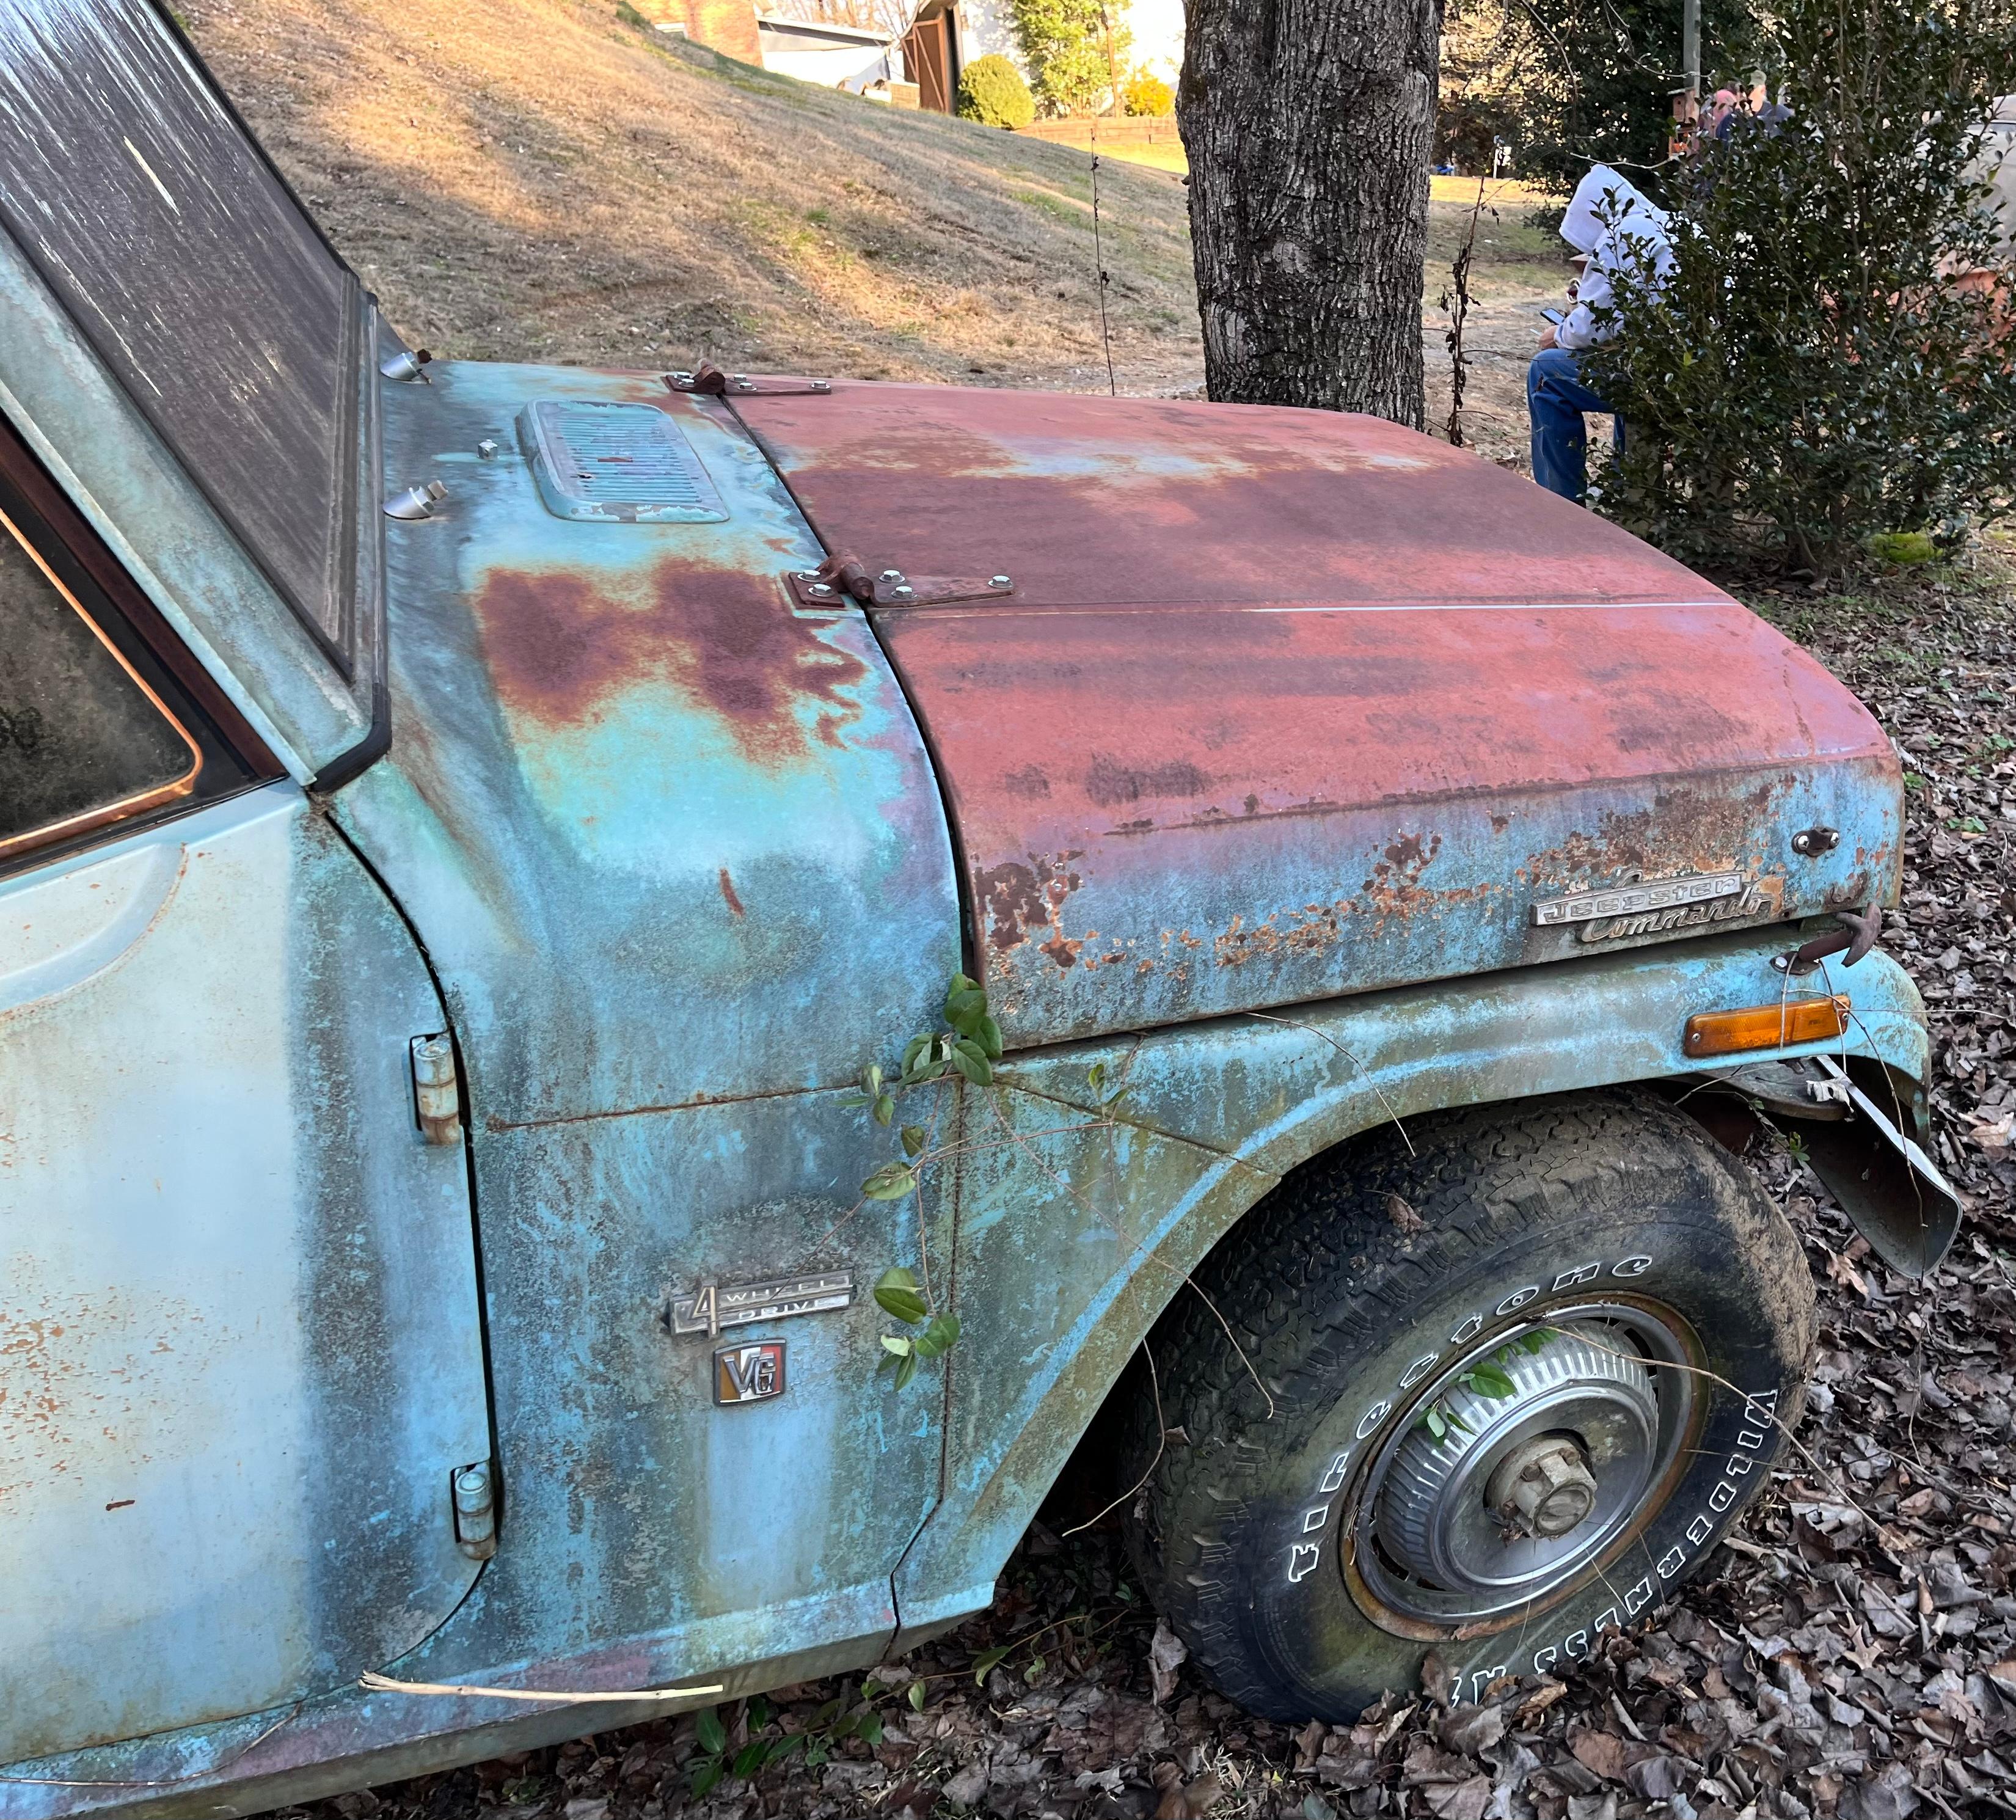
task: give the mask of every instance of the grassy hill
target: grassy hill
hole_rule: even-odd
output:
[[[1079,148],[886,106],[760,71],[625,22],[617,0],[180,0],[192,35],[281,164],[407,337],[446,355],[649,366],[714,360],[728,367],[1081,390],[1104,388],[1089,157]],[[1176,175],[1108,160],[1100,171],[1101,231],[1115,373],[1121,391],[1154,395],[1197,388],[1203,376],[1183,183]],[[1494,186],[1474,249],[1467,433],[1497,457],[1517,461],[1525,436],[1522,380],[1538,322],[1532,312],[1565,278],[1558,242],[1525,223],[1533,200],[1513,186]],[[1431,210],[1425,321],[1431,421],[1446,416],[1449,367],[1439,302],[1477,196],[1474,185],[1437,178]]]
[[[1088,163],[1082,153],[939,116],[905,112],[759,71],[623,22],[610,0],[181,0],[193,39],[322,223],[407,334],[444,355],[654,365],[711,358],[725,366],[1082,389],[1103,384]],[[1109,164],[1100,175],[1114,355],[1123,390],[1175,391],[1201,380],[1183,187],[1173,175]]]

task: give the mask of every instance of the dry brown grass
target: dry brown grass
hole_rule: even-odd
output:
[[[1082,390],[1104,387],[1087,157],[1082,150],[938,116],[898,111],[757,70],[625,23],[614,0],[181,0],[197,44],[334,240],[409,339],[448,356],[648,366],[692,364]],[[1114,366],[1122,391],[1166,394],[1197,387],[1203,377],[1183,185],[1177,176],[1109,160],[1100,177]],[[1516,395],[1536,297],[1560,287],[1558,250],[1521,223],[1528,199],[1495,192],[1475,260],[1480,342],[1507,344],[1472,380],[1480,424],[1494,453],[1523,439],[1523,405]],[[1474,195],[1432,201],[1428,322],[1431,416],[1446,412],[1446,364],[1434,305]]]
[[[1082,155],[948,118],[905,114],[758,71],[627,26],[599,0],[185,0],[194,38],[283,168],[403,331],[441,353],[492,359],[648,364],[710,359],[752,367],[1072,387],[1103,384],[1087,171]],[[1107,171],[1101,188],[1113,217],[1107,244],[1115,357],[1129,390],[1175,390],[1200,377],[1183,188],[1156,173]]]

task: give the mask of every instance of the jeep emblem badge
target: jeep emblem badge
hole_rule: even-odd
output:
[[[715,1404],[726,1406],[759,1402],[781,1396],[786,1389],[786,1342],[780,1341],[747,1342],[718,1349],[712,1354],[713,1393]]]

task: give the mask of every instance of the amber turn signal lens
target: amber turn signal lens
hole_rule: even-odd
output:
[[[1698,1014],[1689,1018],[1684,1028],[1683,1050],[1690,1058],[1780,1047],[1838,1038],[1846,1031],[1851,1003],[1846,994],[1831,996],[1804,996],[1765,1006]]]

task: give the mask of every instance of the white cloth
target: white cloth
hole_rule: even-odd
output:
[[[1612,274],[1628,269],[1655,290],[1664,284],[1675,263],[1666,215],[1622,175],[1607,166],[1597,165],[1582,178],[1564,215],[1560,232],[1570,246],[1589,257],[1575,307],[1556,330],[1556,344],[1571,351],[1586,348],[1618,332],[1616,320],[1598,323],[1594,311],[1615,305]]]

